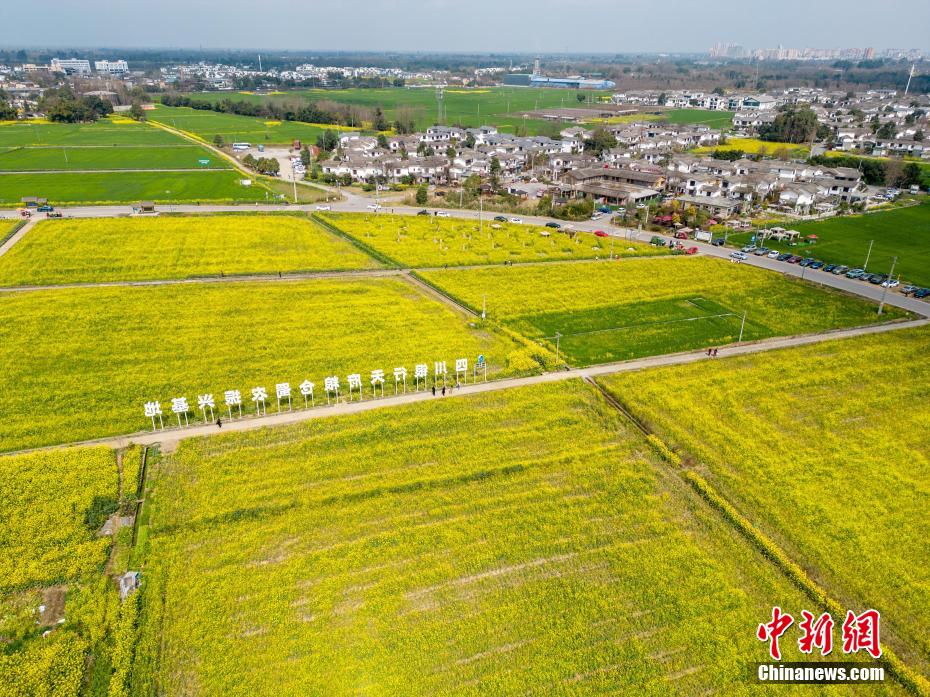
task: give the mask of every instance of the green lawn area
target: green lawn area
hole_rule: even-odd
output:
[[[158,104],[155,110],[146,112],[148,119],[194,135],[210,143],[216,135],[221,135],[227,144],[235,142],[248,142],[253,145],[262,144],[290,144],[295,138],[309,144],[315,143],[317,136],[323,133],[325,127],[297,122],[271,122],[263,119],[182,107],[168,107]]]
[[[576,98],[576,90],[509,87],[485,88],[446,88],[443,97],[445,123],[473,127],[490,124],[511,132],[525,124],[528,134],[556,135],[564,126],[541,120],[523,119],[522,113],[544,108],[581,106]],[[330,101],[372,108],[381,107],[390,122],[396,118],[399,109],[410,109],[415,118],[417,128],[424,130],[437,122],[437,103],[435,87],[410,87],[404,88],[327,90],[298,90],[277,95],[232,94],[211,92],[194,94],[193,98],[216,102],[225,98],[257,102],[269,100],[291,104],[301,101]],[[583,90],[582,94],[593,98],[611,93]]]
[[[930,649],[926,630],[930,623],[930,528],[930,440],[930,328],[924,327],[759,354],[599,378],[631,411],[689,457],[685,464],[706,479],[746,517],[771,537],[843,606],[858,612],[871,607],[881,611],[881,643],[892,646],[899,655],[930,678]]]
[[[570,364],[587,365],[737,342],[744,310],[747,316],[743,337],[744,341],[868,324],[878,320],[874,303],[758,269],[736,265],[711,257],[666,257],[585,264],[557,263],[542,265],[439,270],[419,272],[431,283],[478,312],[485,303],[489,317],[555,350],[555,332],[563,334],[559,345],[563,356]],[[898,310],[891,317],[902,316]]]
[[[767,647],[754,634],[776,604],[797,616],[811,602],[659,461],[638,431],[580,380],[405,406],[270,430],[184,441],[175,452],[152,462],[146,504],[151,516],[145,532],[143,611],[132,679],[167,697],[197,693],[268,695],[622,694],[730,694],[747,691],[747,661],[766,659]],[[802,660],[793,630],[782,642],[786,660]]]
[[[675,124],[703,124],[712,128],[725,130],[732,126],[732,119],[735,112],[723,111],[714,111],[699,109],[673,109],[665,113],[664,115],[669,122]]]
[[[352,244],[299,215],[238,214],[199,216],[161,216],[156,218],[106,219],[68,219],[41,221],[19,242],[0,258],[0,285],[10,286],[134,280],[173,279],[207,276],[349,270],[375,268],[379,264]]]
[[[67,124],[25,121],[0,123],[0,148],[40,145],[78,146],[83,145],[103,146],[122,145],[155,145],[188,144],[182,138],[152,126],[123,119],[101,119],[93,123],[85,124]]]
[[[221,202],[263,202],[273,198],[273,194],[258,180],[253,179],[250,187],[241,186],[240,180],[243,175],[233,171],[204,171],[186,172],[155,172],[145,171],[129,172],[0,174],[0,205],[17,206],[24,196],[46,197],[52,204],[127,203],[149,200],[160,202]]]
[[[158,398],[168,410],[171,398],[186,395],[194,406],[197,395],[212,391],[220,405],[224,389],[242,389],[247,413],[255,412],[248,398],[250,388],[264,385],[273,396],[275,383],[287,380],[295,387],[307,378],[317,384],[318,404],[325,376],[341,376],[344,399],[347,374],[361,372],[368,393],[368,371],[381,368],[390,376],[395,366],[406,366],[412,378],[414,364],[467,357],[473,362],[480,353],[488,356],[492,373],[513,374],[526,370],[522,367],[510,368],[510,356],[523,345],[471,322],[409,281],[396,278],[333,279],[180,284],[140,287],[90,287],[4,293],[0,299],[0,364],[6,368],[0,376],[0,452],[147,429],[143,403]]]
[[[23,172],[51,170],[97,170],[228,169],[232,168],[228,161],[199,146],[189,144],[185,145],[145,146],[84,146],[70,147],[26,146],[0,151],[0,172],[5,171]],[[210,161],[206,166],[199,163],[202,158]]]
[[[898,258],[895,268],[895,275],[900,277],[902,282],[930,287],[930,202],[925,201],[920,205],[861,215],[836,217],[824,220],[782,224],[782,226],[800,231],[804,237],[815,233],[819,239],[814,243],[790,247],[778,242],[765,242],[766,246],[804,256],[810,256],[832,263],[844,264],[854,268],[862,267],[868,253],[870,241],[874,240],[868,266],[868,271],[888,273],[894,256]],[[752,233],[741,233],[727,238],[733,243],[739,245],[748,243]]]

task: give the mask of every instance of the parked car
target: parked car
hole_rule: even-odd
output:
[[[845,274],[847,278],[854,279],[858,279],[863,277],[866,273],[863,269],[857,268],[849,271]]]
[[[378,210],[382,207],[377,203],[367,204],[367,208],[371,210]]]
[[[53,206],[46,204],[45,205],[39,206],[37,209],[38,212],[46,212],[46,213],[50,212],[54,210]]]
[[[920,287],[908,284],[902,287],[900,292],[904,295],[910,295],[915,293]]]
[[[744,253],[750,253],[757,249],[756,245],[752,244],[751,245],[747,245],[743,247],[740,251]]]
[[[809,267],[815,260],[812,258],[808,257],[803,259],[799,262],[799,266],[802,267]]]
[[[522,224],[523,222],[524,221],[520,218],[514,217],[509,219],[509,222],[515,224]]]
[[[608,234],[602,230],[595,230],[593,235],[600,237],[608,237]]]
[[[809,268],[817,270],[823,268],[825,264],[825,262],[818,260],[814,260],[809,266]]]
[[[562,226],[558,223],[554,222],[547,222],[546,224],[545,222],[545,227],[556,229],[560,229],[561,227]]]
[[[753,251],[753,254],[757,256],[763,256],[767,255],[770,250],[767,248],[763,246],[764,247],[760,247]]]
[[[838,275],[842,275],[846,273],[849,269],[849,267],[845,265],[836,265],[832,271],[833,274]]]
[[[448,218],[452,216],[451,215],[450,213],[445,211],[437,211],[435,214],[436,217]]]
[[[48,219],[49,218],[61,218],[63,214],[59,211],[50,211],[46,214]]]
[[[595,212],[590,218],[590,220],[594,221],[598,220],[603,217],[603,214],[599,212]]]
[[[650,244],[658,246],[665,246],[665,240],[658,236],[653,236],[650,241]]]
[[[674,234],[675,239],[688,239],[688,234],[684,232],[679,231]]]
[[[776,259],[779,261],[786,261],[790,259],[793,255],[789,253],[782,253],[777,255]]]
[[[609,206],[603,205],[604,206],[600,206],[597,210],[604,213],[608,213],[608,214],[612,212],[611,208]]]
[[[723,246],[725,242],[724,238],[714,238],[710,243],[714,246]]]
[[[827,264],[827,265],[823,267],[823,271],[832,273],[836,266],[835,264]]]
[[[895,279],[888,279],[881,283],[882,287],[890,288],[894,288],[899,285],[899,281]]]
[[[423,210],[418,211],[416,215],[421,216],[426,216],[430,215],[429,211],[425,209],[421,209]]]
[[[698,253],[698,248],[694,246],[685,249],[685,253],[688,255],[693,255]]]
[[[880,273],[872,275],[869,279],[869,283],[876,285],[883,284],[887,279],[887,275]]]
[[[787,260],[787,263],[792,264],[799,264],[802,260],[803,259],[799,256],[795,255],[791,255]]]
[[[507,218],[506,217],[501,215],[494,216],[494,220],[500,222],[507,222]]]
[[[729,255],[731,259],[742,261],[748,259],[748,255],[741,251],[734,251]]]
[[[914,292],[913,297],[920,299],[930,296],[930,289],[926,288],[921,288]]]
[[[320,211],[329,211],[331,210],[331,206],[326,204],[320,204],[315,206],[315,210]]]

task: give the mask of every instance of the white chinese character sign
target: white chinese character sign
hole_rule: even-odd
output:
[[[445,382],[447,371],[446,361],[438,361],[434,363],[434,385],[438,380],[438,379],[441,374],[443,381],[443,386],[445,386]]]
[[[206,410],[209,409],[210,413],[210,422],[214,421],[214,410],[215,404],[213,394],[203,394],[198,396],[198,408],[200,408],[203,414],[205,423],[208,422],[206,414]]]
[[[415,364],[415,387],[416,391],[419,391],[420,381],[422,380],[425,388],[427,386],[428,374],[428,368],[427,364]]]
[[[241,419],[242,413],[242,399],[240,390],[227,390],[224,394],[225,404],[227,405],[229,413],[229,418],[233,419],[231,410],[232,406],[238,406],[239,416]]]
[[[290,411],[292,407],[291,398],[291,391],[290,384],[287,382],[276,384],[276,392],[278,411],[280,414],[281,406],[281,399],[287,399],[288,405],[288,410]]]
[[[161,406],[159,401],[149,401],[144,404],[144,410],[145,416],[151,418],[152,422],[152,427],[153,433],[156,429],[155,418],[158,417],[161,429],[164,429]]]
[[[456,380],[457,382],[461,374],[463,383],[467,382],[468,361],[465,357],[461,359],[457,359],[455,363]]]
[[[399,393],[398,392],[398,386],[401,382],[403,386],[403,392],[406,393],[406,385],[407,369],[404,367],[395,367],[393,372],[394,376],[395,388],[395,394]]]
[[[327,404],[330,404],[330,394],[334,392],[336,401],[338,404],[339,396],[339,392],[340,384],[338,376],[332,376],[324,378],[324,386],[327,397]]]
[[[315,406],[313,401],[314,391],[314,384],[308,380],[306,380],[300,384],[299,388],[300,392],[305,398],[305,408],[308,408],[308,398],[310,402],[310,406]]]
[[[188,416],[189,406],[186,397],[179,397],[177,398],[172,398],[172,412],[176,414],[178,421],[178,426],[181,427],[181,416],[183,413],[184,417],[185,425],[189,425]]]
[[[359,400],[362,400],[362,385],[361,378],[360,374],[356,373],[357,374],[351,374],[347,376],[349,388],[349,400],[351,401],[352,394],[354,389],[357,388],[359,393]]]
[[[267,392],[264,387],[256,387],[251,390],[252,400],[256,406],[256,413],[260,416],[266,414],[266,408]]]
[[[372,390],[373,396],[375,396],[379,387],[380,387],[382,398],[384,395],[384,383],[385,381],[383,369],[371,370],[371,375],[370,382],[372,386]]]

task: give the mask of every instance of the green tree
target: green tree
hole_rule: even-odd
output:
[[[476,146],[476,141],[474,135],[469,132],[466,137],[464,143],[464,147],[468,149],[472,149]]]
[[[489,165],[490,180],[492,187],[496,190],[499,185],[500,174],[502,170],[502,167],[499,160],[496,156],[492,156]]]
[[[584,145],[584,149],[595,153],[599,155],[605,151],[618,145],[616,139],[610,131],[603,127],[597,127],[592,132],[591,138],[585,141]]]
[[[385,134],[379,133],[377,137],[378,146],[381,148],[386,149],[389,147],[387,138]]]
[[[415,199],[418,205],[425,205],[428,200],[428,185],[424,183],[419,185],[416,191],[416,197]]]
[[[818,121],[816,114],[808,107],[797,108],[789,107],[776,116],[772,124],[762,124],[757,130],[761,140],[795,143],[803,143],[809,141],[817,133]]]
[[[889,121],[884,123],[876,130],[875,135],[877,139],[890,140],[895,138],[896,132],[895,124]]]
[[[377,131],[383,131],[388,129],[389,125],[385,118],[382,110],[380,107],[376,107],[374,112],[373,123],[373,129]]]
[[[219,134],[216,134],[213,139],[213,145],[218,148],[222,148],[225,144],[223,136]]]

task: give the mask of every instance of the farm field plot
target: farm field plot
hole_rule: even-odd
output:
[[[10,286],[133,280],[174,279],[225,274],[230,275],[309,271],[339,271],[376,268],[379,264],[347,241],[336,236],[302,216],[242,214],[145,218],[73,219],[41,221],[0,259],[0,285]]]
[[[116,458],[109,448],[73,449],[0,457],[0,636],[4,639],[0,659],[0,690],[6,695],[78,695],[85,670],[85,654],[104,621],[106,607],[91,602],[89,598],[116,594],[103,580],[100,573],[111,545],[110,537],[97,538],[96,531],[118,499],[119,485]]]
[[[735,112],[721,111],[714,111],[698,109],[673,109],[663,114],[668,122],[675,124],[701,124],[706,125],[712,128],[727,130],[732,126],[732,120]]]
[[[196,145],[165,145],[161,146],[83,146],[73,147],[27,146],[0,151],[0,171],[20,172],[54,170],[157,170],[184,169],[230,169],[231,165],[227,161]],[[210,160],[208,165],[200,165],[200,159]]]
[[[323,126],[290,121],[272,122],[259,118],[194,109],[187,107],[169,107],[158,104],[154,110],[147,112],[147,116],[151,120],[194,135],[205,141],[211,142],[216,135],[221,135],[227,143],[240,142],[248,142],[252,144],[290,144],[295,138],[312,145],[318,137],[327,128],[334,130],[350,130],[336,126]]]
[[[745,311],[744,341],[868,324],[878,320],[874,304],[754,268],[736,265],[710,257],[670,257],[585,265],[583,273],[571,263],[500,268],[435,270],[420,272],[426,280],[472,308],[481,308],[486,297],[488,317],[554,349],[556,332],[563,334],[559,345],[570,364],[587,365],[737,342]],[[898,310],[883,319],[902,316]]]
[[[789,156],[795,158],[807,158],[809,154],[809,148],[803,145],[788,143],[766,141],[754,138],[728,138],[726,144],[695,148],[692,152],[707,153],[717,150],[724,151],[732,151],[737,150],[752,154],[766,154],[773,155],[777,152],[784,150],[788,151]]]
[[[195,202],[199,201],[264,202],[273,198],[273,194],[254,179],[251,187],[240,184],[241,175],[231,171],[156,172],[140,170],[135,172],[50,173],[8,174],[0,175],[0,206],[18,205],[23,197],[32,196],[44,197],[54,204],[131,203],[146,200],[161,202]]]
[[[893,257],[898,256],[895,272],[896,277],[900,274],[902,281],[930,287],[930,203],[925,202],[915,206],[854,216],[845,216],[819,221],[807,221],[791,223],[790,227],[802,233],[802,237],[813,234],[817,235],[817,241],[813,244],[790,247],[773,241],[766,241],[766,246],[856,268],[863,264],[868,253],[870,240],[875,240],[868,264],[869,271],[887,273],[890,269]],[[750,234],[742,233],[728,238],[736,244],[748,243]]]
[[[930,495],[930,365],[927,361],[930,331],[925,327],[695,365],[611,376],[602,381],[632,412],[693,458],[693,466],[747,518],[780,543],[787,553],[843,603],[854,609],[875,608],[881,612],[883,641],[891,641],[898,653],[930,678],[930,648],[925,630],[930,623],[930,523],[926,513]]]
[[[28,146],[102,146],[125,145],[137,146],[152,145],[182,145],[187,143],[178,136],[153,126],[121,119],[119,123],[112,119],[101,119],[93,123],[84,124],[38,123],[26,121],[0,123],[0,148]]]
[[[446,123],[474,127],[490,124],[507,131],[525,127],[528,135],[557,134],[562,126],[539,119],[523,119],[522,113],[544,108],[577,106],[576,91],[525,87],[493,87],[472,89],[445,89],[442,97]],[[295,104],[313,101],[330,101],[370,108],[380,107],[389,121],[395,120],[400,110],[410,110],[415,119],[416,129],[423,130],[436,123],[436,92],[434,88],[410,88],[322,90],[300,90],[269,96],[246,94],[224,95],[220,98],[258,102],[271,101],[282,104]],[[218,94],[209,92],[190,95],[197,100],[218,102]],[[592,92],[585,90],[584,94],[594,99],[610,92]]]
[[[492,373],[516,371],[508,366],[512,354],[524,361],[527,348],[477,326],[471,327],[462,315],[428,296],[407,281],[389,278],[260,282],[138,287],[95,287],[7,293],[0,304],[0,359],[7,368],[0,379],[1,451],[100,437],[147,428],[141,405],[155,398],[170,408],[170,398],[184,396],[196,407],[196,395],[211,391],[222,405],[223,390],[240,389],[247,404],[251,387],[265,386],[273,396],[276,382],[290,381],[294,386],[309,378],[321,386],[325,376],[339,375],[345,389],[346,375],[381,368],[390,376],[394,366],[407,366],[412,378],[413,364],[487,355]]]
[[[334,226],[376,252],[402,266],[417,267],[460,265],[500,264],[506,261],[520,262],[577,259],[592,259],[609,255],[611,247],[610,240],[587,233],[577,233],[574,239],[559,231],[541,226],[485,221],[480,233],[478,221],[418,216],[328,213],[316,214],[318,218]],[[662,250],[648,244],[617,240],[614,244],[614,253],[623,256],[642,256],[662,254]]]
[[[260,432],[186,441],[152,467],[141,626],[132,678],[132,687],[170,696],[192,693],[235,695],[316,694],[594,693],[689,694],[745,690],[746,666],[734,656],[764,656],[767,648],[755,638],[755,628],[776,603],[797,613],[810,603],[657,460],[643,438],[589,387],[575,381],[421,404]],[[783,641],[787,660],[799,660],[796,641]]]

